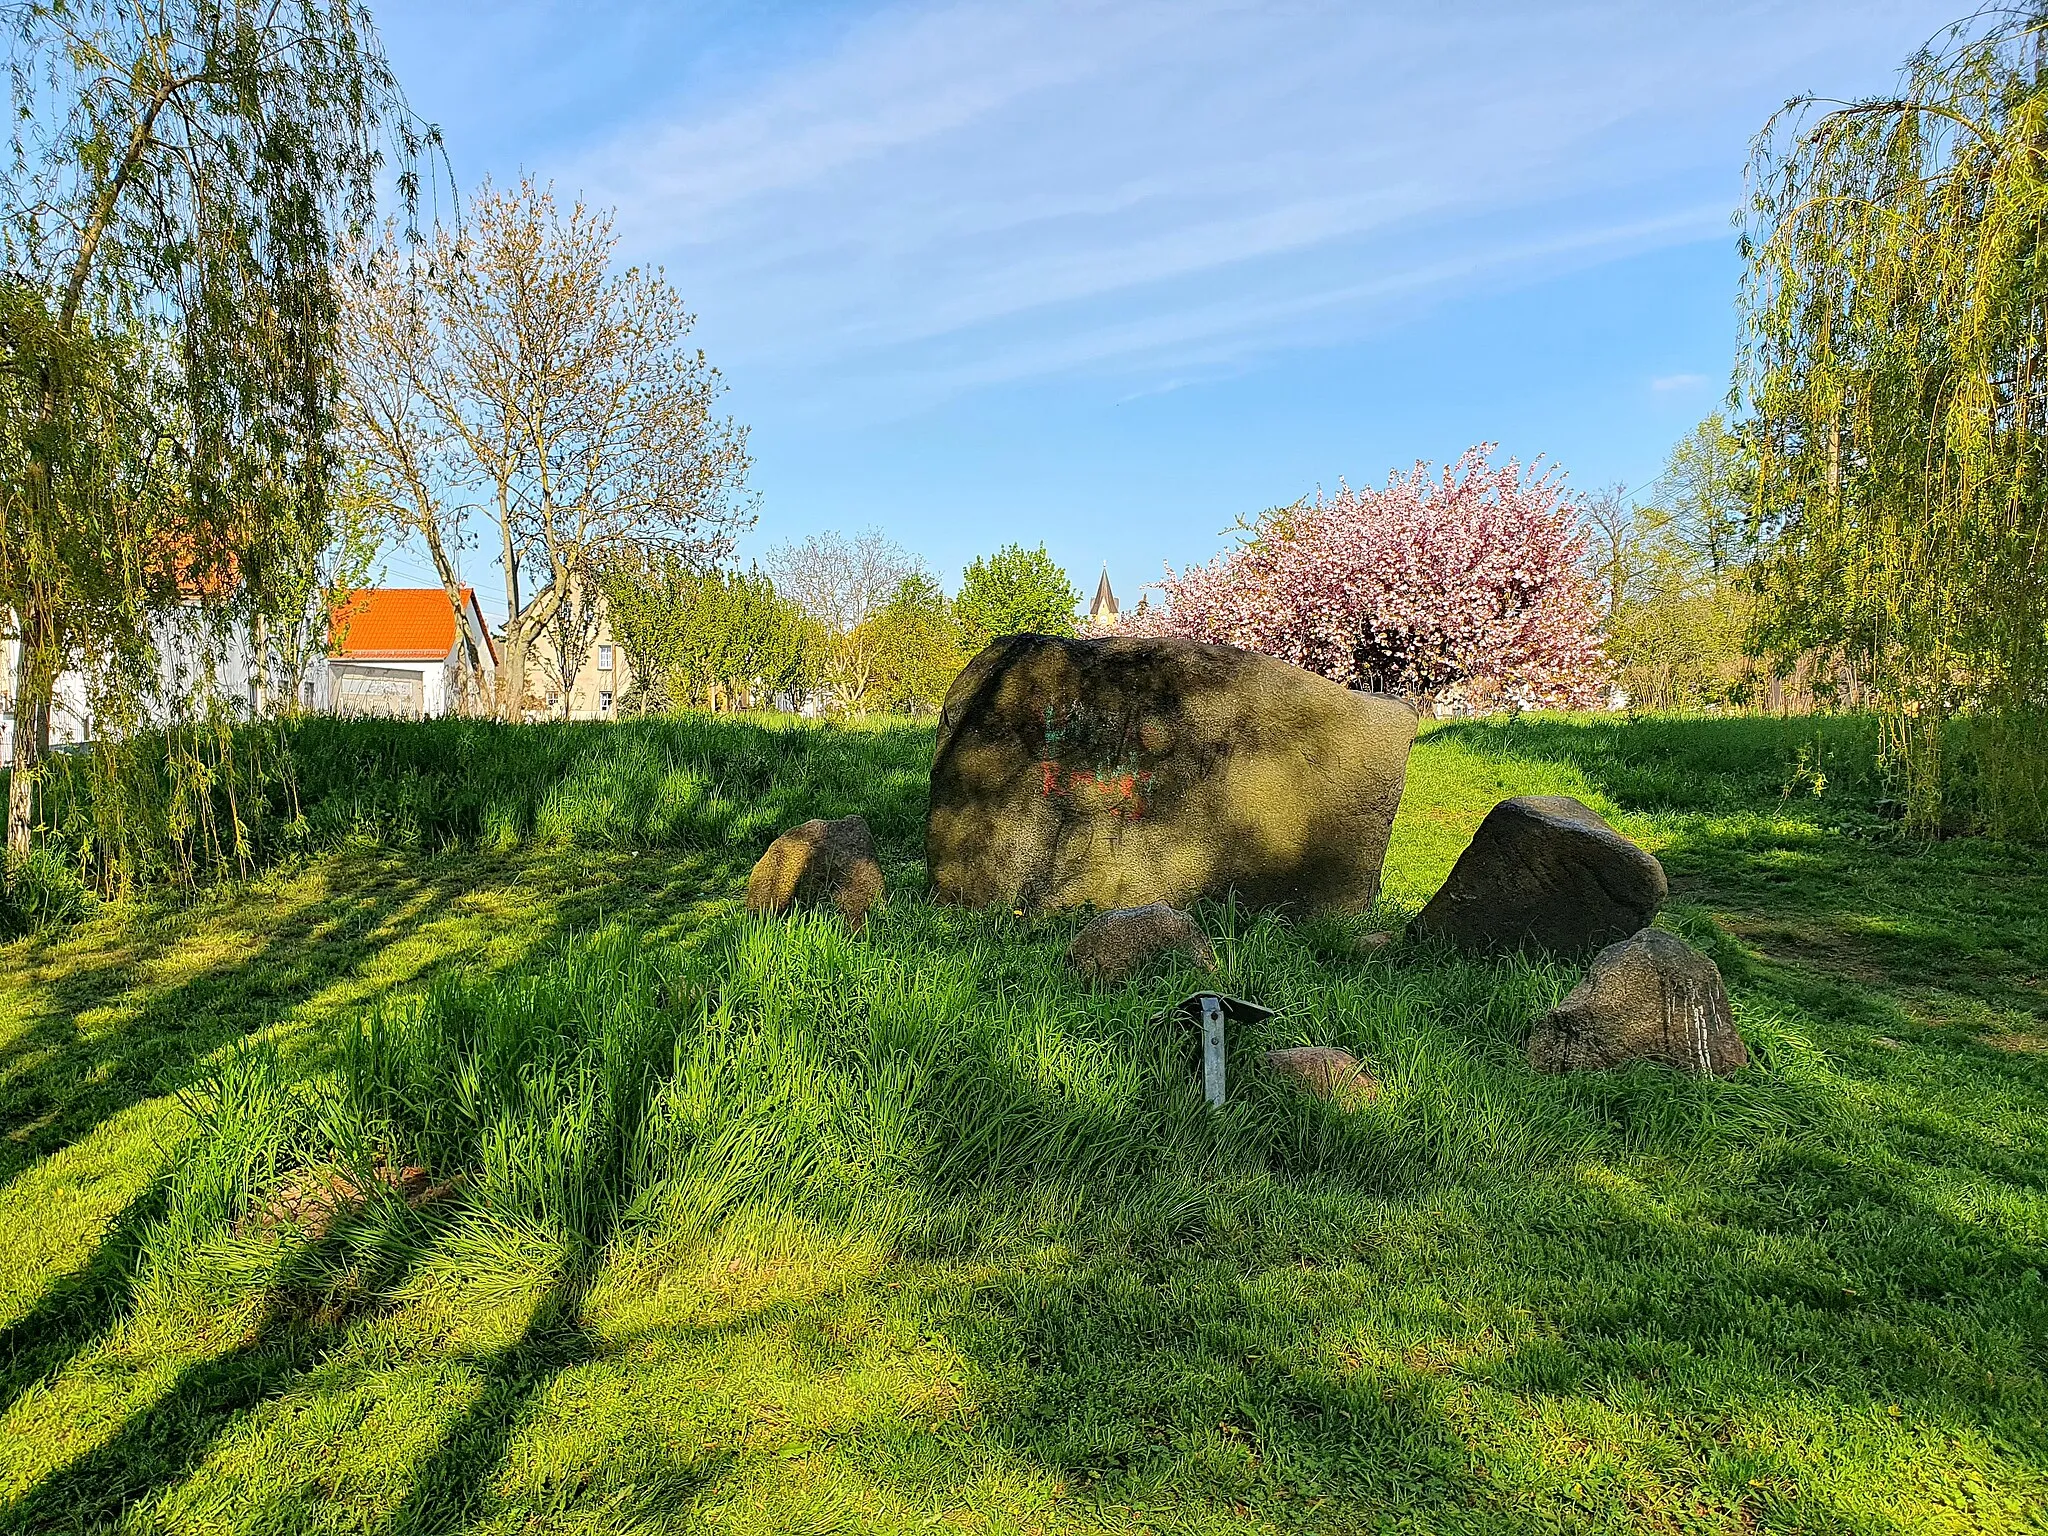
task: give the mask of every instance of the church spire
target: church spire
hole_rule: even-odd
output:
[[[1092,627],[1103,628],[1113,627],[1119,619],[1120,607],[1111,587],[1105,562],[1103,566],[1098,588],[1089,610],[1089,621]]]

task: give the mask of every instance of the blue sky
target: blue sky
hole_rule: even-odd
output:
[[[533,173],[617,211],[625,258],[662,264],[699,315],[699,338],[729,383],[728,408],[751,427],[762,519],[741,557],[815,529],[881,526],[954,583],[964,562],[1005,542],[1045,543],[1087,590],[1104,560],[1127,599],[1162,569],[1210,557],[1235,519],[1344,478],[1359,484],[1482,441],[1563,464],[1578,489],[1653,479],[1670,444],[1724,395],[1735,342],[1734,212],[1750,135],[1795,92],[1850,96],[1884,88],[1906,55],[1958,12],[1956,0],[1583,0],[1579,3],[995,0],[905,4],[710,0],[691,6],[394,3],[377,17],[415,110],[442,125],[460,185]],[[392,582],[427,581],[425,564],[400,552],[388,564]],[[495,570],[472,551],[470,578],[501,592]]]

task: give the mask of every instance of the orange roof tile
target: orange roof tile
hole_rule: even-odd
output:
[[[332,611],[330,627],[330,654],[338,657],[393,660],[433,660],[447,657],[456,643],[456,614],[442,588],[420,589],[363,589],[353,592]],[[465,608],[473,603],[471,588],[461,591]]]

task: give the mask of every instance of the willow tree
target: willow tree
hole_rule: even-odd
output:
[[[5,434],[21,464],[0,498],[0,602],[20,636],[7,845],[24,851],[33,825],[33,790],[56,673],[100,653],[124,658],[94,682],[108,698],[139,693],[151,668],[153,617],[172,606],[225,626],[302,619],[274,609],[306,588],[298,567],[328,542],[336,249],[368,228],[387,149],[399,151],[398,184],[409,210],[416,204],[416,159],[434,140],[412,126],[365,11],[348,0],[35,0],[0,7],[10,46],[13,121],[0,196],[0,238],[13,282],[1,315],[0,368],[7,380]],[[122,397],[110,346],[148,351],[153,388],[139,398]],[[108,474],[110,434],[150,475]]]
[[[2048,782],[2048,546],[2044,546],[2044,441],[2048,418],[2048,7],[1981,14],[1909,62],[1896,95],[1844,105],[1796,100],[1771,121],[1753,149],[1745,292],[1746,343],[1738,390],[1754,416],[1759,530],[1769,545],[1759,569],[1760,638],[1776,652],[1830,651],[1861,673],[1886,716],[1886,754],[1900,775],[1908,823],[1931,832],[1956,812],[1951,720],[1967,716],[1978,751],[1981,811],[1995,831],[2040,832]]]

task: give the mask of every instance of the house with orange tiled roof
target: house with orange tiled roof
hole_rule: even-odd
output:
[[[424,719],[458,712],[487,700],[498,668],[496,644],[472,588],[463,588],[459,610],[441,587],[360,589],[336,604],[331,616],[322,705],[330,713]]]

